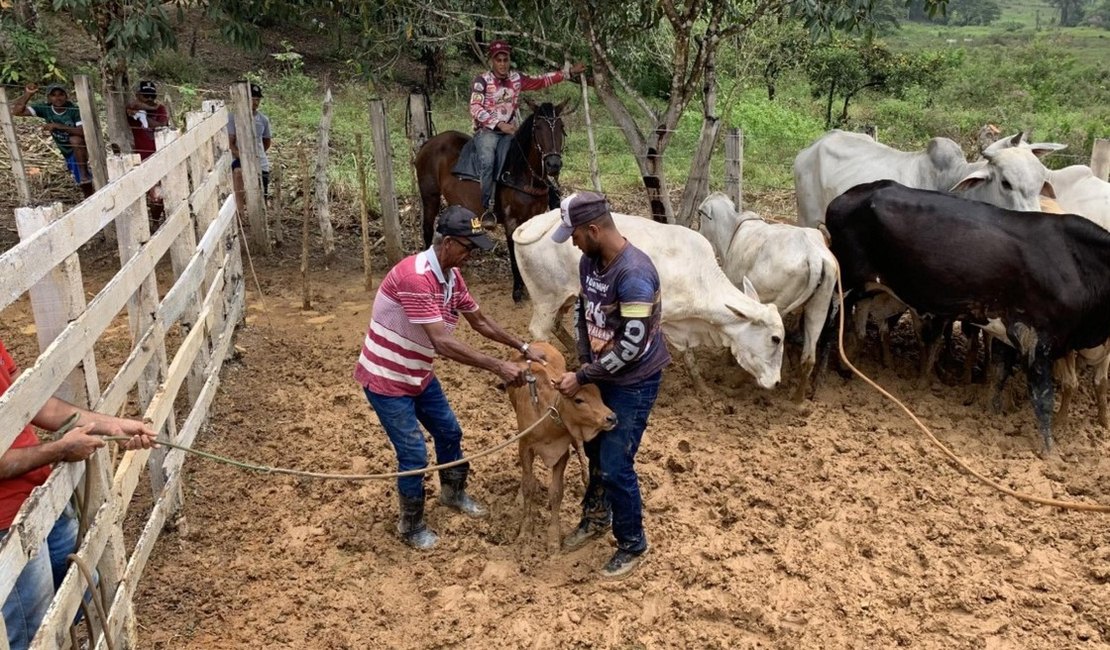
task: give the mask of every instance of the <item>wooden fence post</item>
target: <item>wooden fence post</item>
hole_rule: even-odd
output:
[[[418,93],[409,94],[408,103],[408,110],[410,122],[408,134],[412,144],[412,155],[414,155],[432,135],[432,123],[426,94],[422,92]]]
[[[90,83],[87,75],[75,75],[74,80],[81,116],[82,124],[94,186],[99,189],[108,183],[107,156],[102,133]]]
[[[116,218],[121,264],[126,264],[151,237],[144,195]],[[151,271],[128,302],[128,316],[133,341],[138,341],[152,324],[160,301],[156,275]],[[165,332],[158,332],[154,338],[155,354],[143,372],[138,384],[139,408],[145,412],[153,400],[161,377],[165,377],[168,370],[168,360],[164,341]],[[165,483],[163,464],[167,448],[153,449],[148,457],[149,475],[154,495],[160,494]],[[107,161],[111,180],[118,179],[133,169],[139,162],[138,155],[130,154],[122,156],[113,156]],[[176,420],[172,413],[166,423],[166,434],[170,440],[176,439]],[[167,223],[172,216],[167,210],[166,217]]]
[[[736,127],[732,127],[727,130],[725,137],[725,191],[736,207],[738,211],[743,211],[742,199],[743,138],[743,131]]]
[[[121,72],[116,71],[104,76],[103,83],[103,88],[105,108],[106,128],[109,142],[119,153],[126,154],[134,153],[131,130],[127,121],[126,106],[128,99],[132,92],[125,82],[125,75]]]
[[[1110,139],[1099,138],[1095,140],[1092,151],[1091,160],[1091,168],[1095,176],[1103,181],[1107,181],[1110,174]]]
[[[590,155],[589,162],[590,173],[593,187],[596,192],[601,193],[602,187],[600,179],[597,150],[589,107],[588,85],[585,73],[580,74],[584,114]]]
[[[360,194],[360,223],[364,273],[364,283],[367,291],[371,291],[373,287],[373,277],[371,263],[368,225],[369,217],[368,203],[369,199],[364,159],[363,138],[361,132],[355,134],[356,158],[357,173],[359,178]]]
[[[314,206],[322,237],[325,260],[331,260],[335,252],[335,244],[333,230],[330,218],[330,212],[328,190],[328,178],[329,138],[333,115],[333,99],[330,87],[326,90],[317,139],[317,152],[315,164],[315,175]],[[307,193],[305,197],[306,205],[309,198]]]
[[[190,223],[174,241],[170,248],[171,264],[175,280],[180,278],[197,247],[197,240],[195,224],[195,214],[188,205],[189,189],[186,163],[182,163],[175,168],[168,170],[161,183],[164,214],[166,221],[180,209],[184,209],[190,212]],[[195,404],[205,381],[204,370],[208,363],[208,345],[201,347],[188,376],[187,385],[190,405]],[[203,325],[197,321],[205,294],[205,288],[201,287],[187,302],[180,321],[183,329],[187,332],[194,327]],[[171,128],[160,128],[155,131],[155,140],[156,150],[160,150],[169,145],[179,137],[179,132]]]
[[[64,328],[84,311],[86,303],[79,258],[76,253],[68,257],[29,290],[40,352],[45,350]],[[87,407],[96,403],[101,395],[94,354],[91,350],[82,361],[70,374],[55,395],[72,403]],[[62,216],[64,212],[61,202],[49,206],[15,209],[15,216],[18,233],[21,239],[26,239]]]
[[[309,225],[311,209],[310,195],[312,191],[312,181],[305,152],[302,149],[299,153],[299,159],[303,177],[303,192],[302,245],[300,270],[302,282],[302,309],[306,311],[311,309],[311,294],[308,273],[309,241]],[[321,173],[318,167],[317,173]]]
[[[374,154],[374,159],[378,174],[384,237],[387,258],[392,266],[404,257],[398,210],[393,180],[392,161],[386,117],[385,104],[382,99],[371,99],[370,104],[370,117]]]
[[[238,205],[240,211],[245,213],[251,228],[251,242],[258,254],[267,255],[271,252],[269,228],[261,181],[261,161],[258,154],[260,146],[254,125],[255,117],[251,107],[250,84],[245,81],[231,85],[230,91],[237,147],[241,166],[241,174],[245,197],[243,202]]]
[[[0,125],[10,156],[12,173],[16,182],[20,203],[28,207],[31,203],[30,187],[23,161],[21,150],[14,126],[5,88],[0,88]]]

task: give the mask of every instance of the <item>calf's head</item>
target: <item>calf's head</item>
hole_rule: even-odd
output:
[[[613,429],[617,423],[617,417],[602,401],[599,389],[594,385],[583,386],[572,396],[562,396],[552,384],[565,372],[565,360],[562,354],[547,342],[532,343],[532,348],[543,352],[547,360],[547,365],[533,362],[527,365],[534,377],[535,404],[532,399],[532,386],[526,386],[510,389],[510,397],[515,409],[534,409],[541,417],[549,415],[548,408],[554,408],[558,416],[558,420],[575,440],[588,441],[596,437],[599,432]],[[515,354],[513,361],[522,364],[526,363],[520,354]]]
[[[783,352],[784,326],[780,315],[775,305],[764,305],[759,302],[757,292],[746,277],[743,282],[745,295],[753,300],[737,304],[729,302],[724,305],[726,309],[721,326],[732,354],[741,367],[752,375],[759,386],[766,389],[772,388],[780,382]]]

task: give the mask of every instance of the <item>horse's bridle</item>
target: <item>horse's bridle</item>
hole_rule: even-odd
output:
[[[532,135],[533,144],[540,156],[541,166],[540,172],[536,171],[532,166],[526,153],[521,148],[521,153],[532,177],[529,182],[530,187],[536,179],[544,186],[540,192],[544,193],[553,188],[558,190],[559,186],[557,180],[553,180],[546,172],[547,157],[557,155],[561,157],[562,153],[562,148],[556,151],[545,152],[536,135],[538,120],[542,120],[548,125],[554,142],[557,125],[562,125],[562,117],[558,115],[550,117],[537,114],[533,114]],[[518,188],[530,193],[537,193],[533,190]],[[520,145],[514,138],[514,143],[519,149]]]

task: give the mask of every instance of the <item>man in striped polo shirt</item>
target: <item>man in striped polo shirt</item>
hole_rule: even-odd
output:
[[[397,453],[399,472],[427,467],[427,452],[421,424],[433,438],[438,465],[461,459],[461,428],[432,369],[437,354],[491,372],[513,387],[525,382],[525,370],[515,364],[486,355],[452,336],[461,314],[475,330],[487,338],[523,352],[526,358],[543,362],[543,356],[481,312],[458,269],[476,249],[489,250],[494,246],[475,214],[460,206],[450,206],[440,215],[431,248],[401,260],[384,278],[374,299],[372,315],[354,374]],[[417,549],[430,549],[439,538],[424,522],[425,495],[422,475],[397,479],[401,515],[397,528],[405,543]],[[488,516],[488,510],[465,493],[469,464],[440,470],[440,503],[476,518]]]

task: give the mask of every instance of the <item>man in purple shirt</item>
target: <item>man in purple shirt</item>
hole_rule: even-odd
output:
[[[597,383],[606,405],[618,416],[617,426],[584,444],[589,464],[589,481],[583,501],[583,515],[578,528],[563,541],[569,551],[580,547],[592,539],[602,536],[611,526],[618,548],[600,572],[608,578],[622,578],[636,568],[649,548],[642,524],[642,502],[634,461],[661,383],[662,369],[671,362],[661,328],[660,278],[650,258],[624,238],[614,224],[606,198],[594,192],[582,192],[561,201],[562,222],[551,238],[557,242],[571,241],[584,253],[579,268],[582,291],[577,310],[578,353],[583,366],[575,372],[566,372],[556,386],[564,395],[571,396],[584,384]]]

